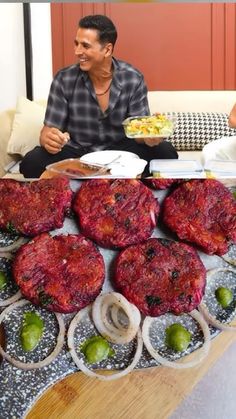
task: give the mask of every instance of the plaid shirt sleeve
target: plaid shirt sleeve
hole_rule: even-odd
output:
[[[55,127],[63,131],[66,129],[67,122],[68,116],[68,103],[64,92],[63,83],[63,79],[60,72],[55,76],[52,82],[50,89],[47,105],[46,113],[45,115],[44,124],[51,127]]]
[[[150,115],[150,113],[147,96],[147,89],[143,76],[142,76],[138,85],[135,86],[131,95],[129,104],[129,108],[128,110],[129,116],[146,115]]]

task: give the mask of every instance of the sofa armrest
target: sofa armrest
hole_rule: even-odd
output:
[[[6,172],[3,168],[7,165],[12,161],[18,161],[20,156],[12,155],[11,156],[7,154],[7,148],[9,139],[11,134],[12,124],[15,112],[14,110],[7,110],[5,111],[0,113],[0,177],[2,177]]]

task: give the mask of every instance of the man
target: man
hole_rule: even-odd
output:
[[[147,161],[156,158],[178,158],[177,153],[171,143],[157,139],[136,140],[126,138],[122,124],[123,120],[130,116],[143,115],[150,115],[147,98],[147,90],[142,74],[130,65],[113,57],[113,51],[117,36],[116,28],[108,17],[101,15],[85,16],[80,20],[75,40],[75,53],[79,63],[61,70],[56,75],[51,86],[43,128],[40,137],[41,147],[37,147],[25,156],[20,166],[21,173],[26,177],[39,177],[47,165],[68,158],[75,158],[96,150],[124,150],[134,152]]]
[[[229,115],[229,124],[230,128],[236,128],[236,103],[235,103]]]

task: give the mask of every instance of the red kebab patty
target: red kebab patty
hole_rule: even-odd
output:
[[[78,311],[95,300],[102,288],[105,276],[104,260],[97,248],[92,242],[81,235],[63,235],[51,236],[47,233],[43,233],[20,248],[13,263],[13,276],[23,295],[34,304],[42,306],[48,310],[66,313]]]
[[[114,281],[117,288],[131,303],[135,304],[144,315],[148,315],[154,317],[170,312],[178,315],[182,313],[189,312],[196,308],[200,302],[204,293],[206,281],[206,270],[195,249],[186,244],[177,242],[170,240],[152,238],[141,244],[131,246],[121,252],[116,260]]]
[[[163,219],[165,224],[178,235],[180,239],[195,243],[207,253],[221,255],[227,252],[229,244],[236,242],[236,201],[233,197],[232,193],[220,182],[216,180],[208,179],[206,180],[192,180],[182,184],[178,187],[165,199],[163,206]]]
[[[158,190],[162,190],[166,189],[175,184],[177,184],[183,181],[183,179],[177,179],[153,178],[147,178],[145,179],[144,180],[145,184],[153,189]]]
[[[96,242],[103,247],[112,248],[121,248],[132,244],[141,242],[150,237],[156,224],[156,219],[159,213],[159,205],[152,192],[144,185],[140,181],[133,179],[118,179],[114,180],[108,179],[94,179],[83,184],[75,196],[73,209],[79,218],[80,226],[83,234]]]
[[[52,179],[46,179],[30,182],[21,182],[11,179],[0,179],[0,228],[15,233],[19,233],[28,236],[34,236],[42,232],[49,231],[53,229],[62,227],[66,212],[71,206],[72,192],[70,188],[68,179],[63,177],[56,177]]]

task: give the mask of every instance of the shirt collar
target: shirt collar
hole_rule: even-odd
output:
[[[119,61],[112,57],[113,73],[113,77],[110,94],[109,104],[108,108],[103,115],[104,118],[108,115],[109,111],[112,111],[116,104],[120,96],[121,91],[122,87],[121,77],[120,66]],[[91,93],[96,101],[96,97],[94,93],[91,89],[91,82],[89,78],[88,73],[80,69],[81,73],[81,76],[85,83],[91,92]]]
[[[112,57],[113,75],[113,80],[115,80],[119,86],[120,87],[121,87],[120,76],[120,65],[118,61],[113,57]],[[78,63],[78,69],[80,70],[82,79],[86,82],[89,78],[88,73],[89,72],[83,71],[80,67]]]

